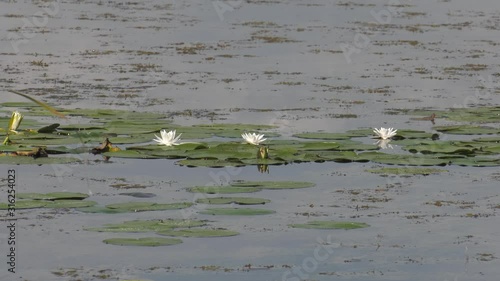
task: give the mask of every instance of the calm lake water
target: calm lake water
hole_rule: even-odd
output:
[[[278,125],[284,139],[295,133],[311,131],[341,132],[364,127],[388,127],[433,131],[431,122],[414,121],[405,115],[394,115],[394,110],[408,109],[492,106],[500,104],[498,47],[500,43],[500,9],[497,0],[390,1],[200,1],[40,1],[0,1],[0,65],[3,69],[0,88],[21,90],[60,108],[107,108],[168,113],[176,124],[243,123]],[[135,200],[119,193],[130,191],[155,193],[157,202],[195,201],[196,197],[184,188],[196,185],[221,185],[233,180],[295,180],[316,182],[315,188],[260,191],[253,196],[272,200],[263,207],[277,211],[273,215],[240,217],[217,217],[199,214],[197,208],[188,218],[215,220],[217,226],[241,232],[239,236],[224,238],[184,238],[182,244],[165,247],[123,247],[104,244],[101,240],[112,237],[140,237],[134,234],[89,233],[82,228],[137,219],[186,218],[181,211],[148,212],[127,214],[86,214],[72,210],[17,210],[17,274],[6,273],[7,231],[3,221],[0,233],[0,280],[433,280],[495,280],[499,274],[500,228],[497,217],[499,202],[498,190],[500,175],[497,168],[446,167],[446,174],[408,177],[374,175],[364,170],[381,166],[373,163],[324,163],[271,166],[269,174],[259,173],[256,167],[214,169],[179,167],[170,160],[142,160],[112,159],[107,164],[98,156],[82,154],[85,164],[70,165],[59,178],[52,166],[1,166],[3,180],[7,169],[15,168],[18,175],[17,192],[41,192],[64,191],[91,193],[91,200],[104,204]],[[288,228],[288,224],[318,219],[368,222],[369,228],[350,230],[313,230]],[[118,182],[145,185],[144,189],[122,191],[109,186]],[[1,102],[26,100],[2,91]],[[0,199],[5,203],[7,186],[2,181]],[[88,122],[73,118],[66,123]],[[436,125],[453,124],[438,119]],[[51,272],[68,273],[59,277]],[[448,202],[438,207],[436,201]]]

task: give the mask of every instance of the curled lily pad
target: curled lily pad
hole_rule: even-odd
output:
[[[348,230],[351,229],[355,229],[369,227],[369,225],[365,223],[355,222],[333,221],[311,221],[304,224],[291,224],[288,226],[295,228],[318,229],[344,229]]]
[[[171,230],[161,231],[157,232],[157,234],[166,236],[183,237],[221,237],[234,236],[240,234],[237,232],[224,229],[203,229],[193,228],[193,229]]]
[[[108,244],[124,246],[145,246],[149,247],[166,246],[174,245],[182,243],[181,239],[170,238],[152,237],[145,237],[141,238],[112,238],[103,240],[104,243]]]
[[[236,215],[240,216],[257,215],[264,215],[276,213],[272,210],[261,209],[247,208],[208,208],[199,213],[202,213],[200,214],[215,215]]]
[[[256,187],[264,189],[285,189],[306,188],[315,186],[315,184],[311,182],[291,181],[232,181],[231,184],[232,186],[241,187]]]
[[[201,198],[196,200],[197,203],[206,204],[228,204],[249,205],[254,205],[265,204],[270,202],[270,200],[266,199],[259,198],[245,197],[218,197],[214,198]]]

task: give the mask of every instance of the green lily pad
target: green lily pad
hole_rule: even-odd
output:
[[[17,198],[22,199],[27,199],[48,200],[66,200],[70,199],[75,200],[82,200],[90,196],[88,194],[71,192],[52,192],[50,193],[18,193],[16,194]]]
[[[376,163],[394,165],[420,166],[444,166],[450,164],[450,160],[445,158],[441,158],[437,156],[429,155],[405,155],[387,154],[379,152],[365,152],[359,154],[359,157],[369,160]]]
[[[138,220],[128,221],[118,224],[107,224],[102,227],[84,228],[88,231],[107,232],[149,232],[167,230],[177,228],[185,228],[201,226],[205,225],[205,222],[196,220],[165,219],[167,220]]]
[[[468,158],[463,158],[455,159],[451,160],[451,163],[455,165],[463,166],[480,167],[493,167],[500,166],[500,159],[489,158],[471,157],[466,157]]]
[[[93,206],[89,207],[78,208],[75,210],[80,211],[86,213],[100,213],[107,214],[124,213],[128,213],[131,211],[124,209],[112,209],[100,206]]]
[[[323,150],[333,150],[337,149],[340,145],[339,143],[335,142],[304,142],[302,146],[298,149],[306,151]]]
[[[333,133],[321,132],[318,132],[314,133],[303,133],[291,135],[294,137],[306,139],[314,139],[333,140],[346,140],[352,138],[353,136],[352,134],[344,133]]]
[[[206,204],[228,204],[249,205],[254,205],[265,204],[270,202],[270,200],[266,199],[259,198],[245,197],[218,197],[214,198],[201,198],[196,200],[197,203]]]
[[[351,229],[355,229],[369,227],[369,225],[365,223],[354,222],[334,221],[310,221],[310,222],[303,224],[291,224],[288,226],[295,228],[316,229],[344,229],[348,230]]]
[[[437,174],[441,173],[448,172],[448,170],[432,168],[426,168],[406,167],[383,167],[385,168],[369,169],[365,171],[376,174],[383,174],[388,175],[386,174],[401,175],[424,175]]]
[[[158,157],[143,153],[133,150],[122,150],[118,151],[112,152],[107,152],[103,153],[103,155],[108,157],[123,158],[145,159],[157,159]]]
[[[500,129],[496,128],[483,126],[463,125],[452,125],[450,126],[437,126],[433,127],[434,130],[448,134],[469,135],[495,134],[499,134],[500,133]]]
[[[471,155],[475,153],[475,151],[479,149],[469,145],[464,145],[463,143],[452,141],[436,141],[436,142],[424,144],[416,145],[406,145],[403,149],[413,153],[419,152],[424,154],[437,153],[457,154],[464,155]]]
[[[43,207],[46,208],[78,208],[89,207],[93,206],[97,204],[98,203],[93,201],[71,200],[55,200],[57,201],[52,201],[48,203]]]
[[[245,166],[245,164],[239,160],[228,160],[208,159],[186,159],[175,162],[177,165],[189,167],[205,167],[220,168],[228,166],[232,166],[236,167],[241,166]]]
[[[195,125],[192,127],[199,128],[208,128],[227,131],[228,130],[243,130],[247,132],[269,129],[277,128],[277,126],[268,125],[256,124],[223,124],[219,123],[221,124],[207,124]]]
[[[15,207],[15,209],[26,209],[41,208],[48,204],[50,202],[38,200],[19,200],[15,202],[15,206],[11,206],[11,207]],[[9,208],[9,204],[1,202],[0,203],[0,208],[1,210],[5,210]]]
[[[32,165],[55,164],[64,164],[77,163],[82,161],[76,158],[68,157],[42,157],[35,159],[31,157],[25,156],[0,156],[0,164],[5,164],[14,165],[18,164],[25,165]]]
[[[171,203],[165,204],[149,202],[129,202],[127,203],[122,203],[112,204],[106,205],[106,208],[113,209],[118,209],[127,210],[131,212],[153,211],[164,210],[171,210],[188,208],[194,204],[189,202],[175,203]]]
[[[182,243],[181,239],[170,238],[152,237],[145,237],[141,238],[112,238],[103,240],[104,243],[108,244],[124,246],[145,246],[149,247],[166,246],[174,245]]]
[[[107,129],[100,124],[69,124],[71,125],[67,125],[59,126],[58,130],[71,131],[77,131],[96,130],[100,130],[102,131]]]
[[[242,130],[226,131],[215,132],[214,135],[214,136],[227,138],[235,138],[242,139],[242,143],[243,141],[241,134],[246,132],[248,130],[240,129]],[[264,134],[265,134],[264,138],[275,138],[280,136],[281,135],[277,133],[265,132],[266,133],[260,132]]]
[[[195,237],[199,238],[204,237],[225,237],[238,235],[239,233],[237,232],[224,229],[184,229],[182,230],[171,230],[161,231],[157,232],[157,234],[166,236],[183,237]]]
[[[306,188],[315,186],[315,184],[310,182],[290,181],[232,181],[231,184],[232,186],[241,187],[257,187],[263,189],[287,189]]]
[[[434,139],[438,137],[438,134],[428,133],[424,131],[412,130],[408,130],[398,129],[397,134],[394,139]]]
[[[252,215],[263,215],[272,214],[276,212],[272,210],[261,209],[245,208],[208,208],[203,211],[199,212],[202,214],[213,215],[241,215],[245,216]]]
[[[247,193],[256,192],[261,190],[261,188],[255,187],[249,187],[229,186],[196,186],[192,187],[188,187],[187,191],[195,193],[216,194],[226,194],[243,193]]]
[[[487,142],[496,143],[500,143],[500,136],[496,137],[485,137],[473,139],[473,141],[478,142]]]

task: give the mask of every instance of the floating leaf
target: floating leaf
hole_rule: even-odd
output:
[[[247,193],[256,192],[261,190],[261,188],[254,187],[250,187],[228,186],[194,186],[196,187],[191,187],[187,189],[190,192],[196,193],[215,194],[224,194],[243,193]]]
[[[483,126],[461,125],[452,125],[450,126],[437,126],[433,127],[434,130],[448,134],[469,135],[495,134],[499,134],[500,133],[500,129],[496,128]]]
[[[181,239],[170,238],[152,237],[145,237],[141,238],[112,238],[103,240],[104,243],[108,244],[124,246],[145,246],[149,247],[166,246],[174,245],[182,243]]]
[[[228,166],[236,166],[236,167],[245,165],[244,163],[238,160],[228,160],[208,159],[184,159],[186,160],[181,160],[175,163],[182,166],[193,167],[205,167],[220,168]]]
[[[164,220],[138,220],[128,221],[118,224],[107,224],[102,227],[86,228],[85,230],[89,231],[106,232],[149,232],[166,230],[176,228],[196,227],[205,225],[205,222],[197,220],[189,220],[169,219]]]
[[[16,196],[20,199],[27,199],[48,200],[66,200],[70,199],[77,200],[82,200],[90,196],[88,195],[83,193],[67,192],[52,192],[50,193],[17,193]]]
[[[126,203],[122,203],[112,204],[106,205],[107,208],[112,209],[118,209],[127,210],[131,212],[151,211],[166,210],[171,210],[187,208],[193,205],[193,204],[189,202],[175,203],[171,203],[165,204],[149,202],[130,202]]]
[[[256,187],[264,189],[285,189],[306,188],[315,186],[315,184],[310,182],[290,181],[232,181],[231,184],[232,186],[243,187]]]
[[[208,208],[203,211],[199,212],[202,214],[213,215],[236,215],[240,216],[257,215],[263,215],[272,214],[276,212],[272,210],[261,209],[245,208]]]
[[[111,152],[106,152],[101,155],[103,155],[109,157],[122,158],[126,158],[145,159],[157,159],[158,157],[147,154],[142,153],[134,150],[119,150],[121,151]]]
[[[314,139],[333,140],[346,140],[352,138],[353,136],[352,134],[344,133],[331,133],[321,132],[318,132],[314,133],[303,133],[291,135],[294,137],[306,139]]]
[[[270,202],[270,200],[266,199],[259,198],[245,197],[218,197],[214,198],[201,198],[196,200],[197,203],[206,204],[229,204],[248,205],[252,205],[265,204]]]
[[[161,231],[157,232],[157,234],[166,236],[183,237],[221,237],[234,236],[240,234],[237,232],[224,229],[184,229],[182,230],[171,230]]]
[[[93,206],[97,204],[98,203],[93,201],[71,200],[55,200],[57,201],[52,201],[45,205],[44,208],[78,208],[89,207]]]
[[[334,221],[310,221],[310,222],[303,224],[291,224],[288,226],[295,228],[316,229],[347,229],[345,230],[353,229],[369,227],[369,225],[365,223],[354,222]]]
[[[7,156],[3,157],[0,157],[0,164],[7,164],[14,165],[18,164],[29,165],[33,165],[54,164],[65,164],[81,162],[81,160],[76,158],[66,157],[42,157],[35,159],[33,157],[21,156]]]
[[[10,208],[14,207],[16,209],[24,209],[41,208],[48,204],[49,203],[48,201],[34,200],[19,200],[15,202],[15,205],[11,205]],[[9,204],[1,202],[0,203],[0,208],[1,210],[5,210],[9,208]]]

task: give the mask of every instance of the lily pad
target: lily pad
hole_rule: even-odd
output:
[[[89,207],[93,206],[97,204],[98,203],[93,201],[77,200],[55,200],[57,201],[52,201],[45,205],[44,208],[78,208]]]
[[[50,203],[48,201],[34,200],[19,200],[15,202],[15,206],[10,206],[10,207],[14,207],[16,209],[26,209],[41,208]],[[1,202],[0,203],[0,208],[1,210],[5,210],[9,208],[9,205],[9,204]]]
[[[315,186],[315,184],[311,182],[289,181],[232,181],[231,184],[232,186],[241,187],[256,187],[264,189],[287,189],[306,188]]]
[[[365,223],[355,222],[333,221],[310,221],[310,222],[303,224],[290,224],[289,226],[294,228],[317,229],[344,229],[348,230],[351,229],[355,229],[369,227],[369,225]]]
[[[16,194],[17,198],[22,199],[27,199],[48,200],[66,200],[70,199],[75,200],[82,200],[90,196],[88,194],[71,192],[52,192],[50,193],[18,193]]]
[[[157,234],[166,236],[183,237],[198,237],[196,238],[205,237],[221,237],[234,236],[240,234],[237,232],[224,229],[183,229],[181,230],[171,230],[161,231],[157,232]]]
[[[227,131],[225,130],[238,130],[251,131],[269,129],[277,128],[277,126],[268,125],[256,124],[225,124],[219,123],[221,124],[207,124],[195,125],[192,127],[201,128],[208,128]]]
[[[158,157],[146,154],[133,150],[120,150],[122,151],[111,152],[107,152],[103,153],[103,155],[109,157],[122,158],[126,158],[145,159],[157,159]]]
[[[107,224],[102,227],[86,228],[84,229],[88,231],[107,232],[149,232],[167,230],[175,228],[185,228],[201,226],[205,225],[205,222],[197,220],[189,220],[169,219],[164,220],[138,220],[128,221],[118,224]]]
[[[232,166],[236,167],[241,166],[245,166],[245,164],[239,160],[228,160],[208,159],[186,159],[178,161],[175,163],[181,166],[194,167],[205,167],[220,168],[228,166]]]
[[[259,198],[245,197],[218,197],[214,198],[201,198],[196,200],[197,203],[206,204],[228,204],[249,205],[256,205],[265,204],[271,202],[270,200],[266,199]]]
[[[193,187],[189,187],[187,190],[190,192],[196,193],[215,194],[226,194],[243,193],[247,193],[256,192],[261,190],[261,188],[255,187],[251,187],[229,186],[195,186]]]
[[[171,203],[165,204],[149,202],[129,202],[127,203],[122,203],[112,204],[106,205],[106,208],[113,209],[118,209],[127,210],[131,212],[152,211],[165,210],[169,210],[182,209],[187,208],[193,205],[193,204],[189,202],[177,203]]]
[[[263,215],[272,214],[276,212],[272,210],[261,209],[247,208],[208,208],[203,211],[199,212],[202,214],[213,215],[236,215],[240,216],[257,215]]]
[[[82,161],[76,158],[70,157],[42,157],[35,159],[31,157],[25,156],[0,156],[0,164],[5,164],[14,165],[18,164],[25,165],[32,165],[55,164],[64,164],[77,163]]]
[[[352,134],[344,133],[335,133],[319,132],[313,133],[309,132],[311,133],[303,133],[291,135],[294,137],[306,139],[314,139],[333,140],[346,140],[352,138],[353,136]]]
[[[493,134],[498,134],[500,133],[500,129],[491,127],[484,126],[462,125],[453,125],[449,126],[437,126],[433,127],[434,130],[448,134],[467,135],[472,135]]]
[[[167,246],[174,245],[182,243],[181,239],[170,238],[152,237],[144,237],[142,238],[112,238],[103,240],[104,243],[108,244],[124,246],[145,246],[152,247],[163,246]]]

